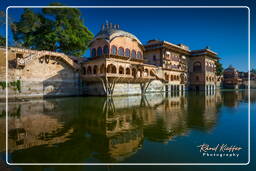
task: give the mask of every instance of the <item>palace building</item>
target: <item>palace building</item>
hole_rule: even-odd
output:
[[[13,47],[9,47],[8,52],[8,73],[9,87],[8,92],[9,97],[21,98],[30,97],[66,96],[95,95],[107,96],[118,95],[126,95],[143,94],[153,92],[169,92],[178,91],[182,93],[185,90],[198,90],[212,91],[220,86],[220,79],[215,73],[215,62],[220,59],[217,54],[208,48],[197,50],[190,50],[189,47],[183,44],[174,44],[163,40],[149,40],[146,44],[142,44],[140,40],[134,35],[121,29],[118,24],[107,23],[102,25],[100,32],[94,38],[89,44],[90,52],[90,57],[87,58],[73,57],[68,56],[62,53],[24,49]],[[1,69],[0,79],[2,88],[0,88],[0,99],[5,97],[5,59],[6,53],[4,48],[0,48],[0,71]]]
[[[82,78],[86,81],[89,95],[117,95],[140,94],[148,92],[163,91],[167,92],[172,91],[182,91],[187,89],[196,90],[214,90],[218,84],[218,79],[215,73],[215,62],[220,59],[215,52],[207,48],[199,50],[190,50],[188,46],[181,44],[176,45],[166,41],[154,40],[150,40],[144,46],[141,42],[135,35],[120,29],[119,25],[114,25],[109,22],[102,26],[100,31],[91,42],[90,45],[91,58],[87,61],[83,63],[82,74]]]

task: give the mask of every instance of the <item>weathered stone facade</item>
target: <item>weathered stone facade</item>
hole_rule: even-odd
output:
[[[9,66],[8,67],[8,97],[11,98],[43,97],[60,96],[68,96],[81,95],[82,93],[80,77],[79,70],[79,65],[75,64],[72,59],[63,54],[59,53],[50,52],[44,51],[37,51],[15,48],[9,48],[8,53],[9,60],[8,61]],[[6,89],[5,84],[5,67],[2,67],[1,78],[0,98],[5,98],[5,93]],[[2,48],[1,53],[1,58],[4,58],[5,56],[4,50]]]
[[[118,25],[113,25],[107,23],[90,43],[91,58],[81,58],[66,56],[65,54],[46,51],[39,51],[16,48],[12,47],[8,49],[8,91],[9,98],[41,97],[64,96],[95,95],[109,96],[116,95],[126,95],[143,94],[153,92],[183,91],[187,89],[211,91],[215,89],[220,81],[215,73],[215,62],[219,59],[216,53],[208,49],[196,50],[192,51],[186,46],[182,44],[176,45],[166,41],[151,40],[144,46],[137,37],[130,33],[121,30]],[[0,49],[1,68],[0,81],[1,81],[0,98],[5,98],[5,48]]]

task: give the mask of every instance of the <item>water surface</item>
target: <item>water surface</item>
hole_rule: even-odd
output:
[[[216,92],[197,93],[193,92],[185,93],[153,94],[142,96],[115,97],[111,98],[101,97],[76,97],[38,100],[19,102],[10,102],[9,107],[8,137],[9,155],[9,162],[14,163],[110,163],[114,162],[131,163],[240,163],[246,163],[248,160],[248,95],[247,91],[214,91]],[[213,147],[220,145],[235,146],[243,148],[236,152],[217,152],[214,154],[237,154],[240,156],[207,156],[201,152],[198,146],[204,144],[208,144]],[[4,154],[4,144],[3,140],[5,136],[4,128],[5,116],[4,104],[0,104],[1,138],[1,144],[2,157]],[[251,108],[255,107],[256,91],[251,91]]]

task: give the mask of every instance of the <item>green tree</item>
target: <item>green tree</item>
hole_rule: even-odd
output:
[[[4,11],[0,11],[0,27],[4,25],[5,23],[5,15]],[[4,37],[1,35],[0,36],[0,46],[5,46],[5,42],[6,42]]]
[[[216,75],[220,76],[221,74],[222,76],[223,71],[223,67],[219,60],[217,60],[215,64],[216,66]]]
[[[5,38],[0,35],[0,46],[5,46],[6,45],[6,41]]]
[[[256,74],[256,68],[252,68],[250,72]]]
[[[47,50],[61,52],[71,55],[80,56],[84,54],[86,49],[88,48],[89,42],[93,37],[93,35],[83,23],[81,18],[81,14],[79,10],[75,8],[44,8],[41,13],[36,13],[30,9],[25,9],[21,17],[20,21],[12,23],[12,29],[14,37],[14,40],[21,44],[23,47],[35,49],[40,50]],[[50,5],[61,6],[62,4],[58,3],[54,3]]]

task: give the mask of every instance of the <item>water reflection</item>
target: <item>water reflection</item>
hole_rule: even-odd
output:
[[[219,115],[219,111],[222,106],[235,107],[242,101],[248,99],[248,95],[246,91],[218,92],[194,93],[189,93],[151,94],[143,96],[115,97],[111,98],[95,97],[53,99],[24,102],[9,103],[9,137],[8,144],[12,162],[54,162],[59,163],[72,162],[76,163],[81,162],[122,162],[135,154],[138,150],[143,148],[143,142],[147,141],[154,142],[167,143],[179,136],[187,135],[190,131],[194,129],[205,132],[210,132],[216,125]],[[4,124],[5,120],[4,115],[4,104],[1,104],[0,109],[1,116],[0,121],[1,129],[0,139],[4,141]],[[1,142],[1,151],[4,151],[4,142]],[[256,94],[252,95],[252,97],[256,97]]]

